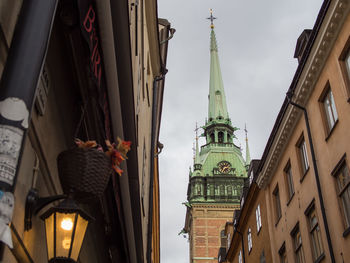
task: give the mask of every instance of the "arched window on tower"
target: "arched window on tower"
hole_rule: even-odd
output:
[[[213,199],[214,198],[215,192],[213,183],[212,185],[211,183],[209,188],[210,190],[210,195]]]
[[[223,196],[225,195],[225,186],[224,185],[220,185],[220,195]]]
[[[215,142],[215,135],[216,134],[212,133],[210,135],[211,142]]]
[[[224,141],[224,133],[223,132],[219,132],[218,135],[218,141],[219,143],[223,143]]]
[[[232,196],[232,186],[228,186],[227,191],[228,191],[228,195],[231,196]]]
[[[230,134],[227,134],[227,142],[230,143],[231,142],[231,138]]]

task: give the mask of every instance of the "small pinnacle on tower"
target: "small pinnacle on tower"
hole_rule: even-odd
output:
[[[250,153],[248,143],[248,138],[247,134],[248,132],[246,127],[246,123],[245,125],[245,128],[244,128],[246,139],[245,137],[246,143],[246,166],[249,166],[251,161]]]
[[[198,132],[199,128],[197,123],[196,121],[196,126],[195,130],[196,134],[196,142],[195,155],[194,164],[198,164],[199,162],[199,153],[198,138]]]
[[[193,159],[195,163],[196,148],[195,150],[195,142],[193,142],[193,148],[192,146],[193,155]]]

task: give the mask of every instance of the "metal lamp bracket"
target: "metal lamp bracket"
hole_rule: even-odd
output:
[[[32,216],[35,215],[42,209],[49,204],[53,202],[58,200],[67,198],[67,195],[59,195],[47,197],[39,197],[38,190],[34,188],[30,189],[27,195],[25,207],[25,211],[24,226],[25,231],[29,231],[32,227]]]

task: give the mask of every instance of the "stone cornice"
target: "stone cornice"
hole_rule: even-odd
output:
[[[193,203],[191,204],[192,208],[190,209],[199,208],[218,208],[235,209],[239,209],[239,204],[225,204],[219,203],[203,204],[193,204]]]
[[[305,105],[307,102],[316,84],[339,33],[345,20],[349,13],[350,8],[350,4],[348,0],[332,0],[329,6],[309,55],[296,85],[294,92],[294,101],[301,105]],[[295,126],[301,115],[301,111],[295,108],[289,106],[284,113],[279,127],[275,135],[263,166],[257,179],[257,183],[260,188],[265,188],[268,184],[276,168]]]

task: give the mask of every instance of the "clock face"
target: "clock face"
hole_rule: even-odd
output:
[[[218,168],[221,173],[229,173],[231,170],[231,165],[230,163],[226,161],[223,161],[218,164]]]

